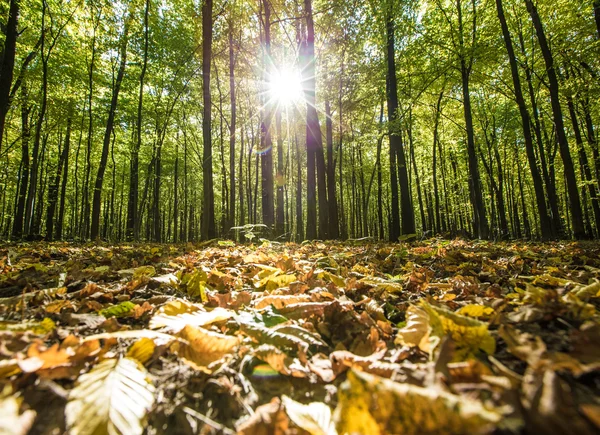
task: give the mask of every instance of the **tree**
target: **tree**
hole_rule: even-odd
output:
[[[201,224],[201,239],[206,240],[216,237],[215,224],[214,197],[212,158],[212,132],[211,128],[212,104],[210,84],[212,51],[213,23],[213,0],[204,0],[202,7],[202,64],[203,114],[202,125],[203,141],[202,170],[203,178],[203,208]]]

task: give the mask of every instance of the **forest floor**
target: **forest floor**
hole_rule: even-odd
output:
[[[381,244],[368,242],[284,244],[241,245],[223,241],[192,245],[78,245],[55,243],[7,244],[0,246],[0,433],[72,434],[137,433],[311,434],[496,433],[592,434],[600,432],[600,243],[497,243],[434,239],[410,244]]]

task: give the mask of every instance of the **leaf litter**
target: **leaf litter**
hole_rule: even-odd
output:
[[[0,245],[0,432],[10,434],[160,434],[332,434],[599,433],[600,424],[600,246],[593,243],[499,243],[433,240],[400,244],[313,242],[300,245],[263,241],[262,246],[217,242],[181,245],[75,245],[54,243]]]

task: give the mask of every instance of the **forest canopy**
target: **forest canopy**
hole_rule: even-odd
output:
[[[458,235],[489,239],[526,238],[530,239],[593,238],[600,237],[600,157],[596,134],[599,123],[600,57],[600,3],[596,0],[495,0],[417,1],[159,0],[108,1],[102,0],[4,0],[0,5],[0,236],[4,239],[86,240],[179,242],[260,235],[281,240],[370,238],[394,241],[415,236]]]

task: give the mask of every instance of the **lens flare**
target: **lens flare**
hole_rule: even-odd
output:
[[[289,68],[281,68],[273,73],[270,78],[268,86],[269,98],[281,105],[287,106],[298,102],[302,97],[302,80],[299,72]]]

